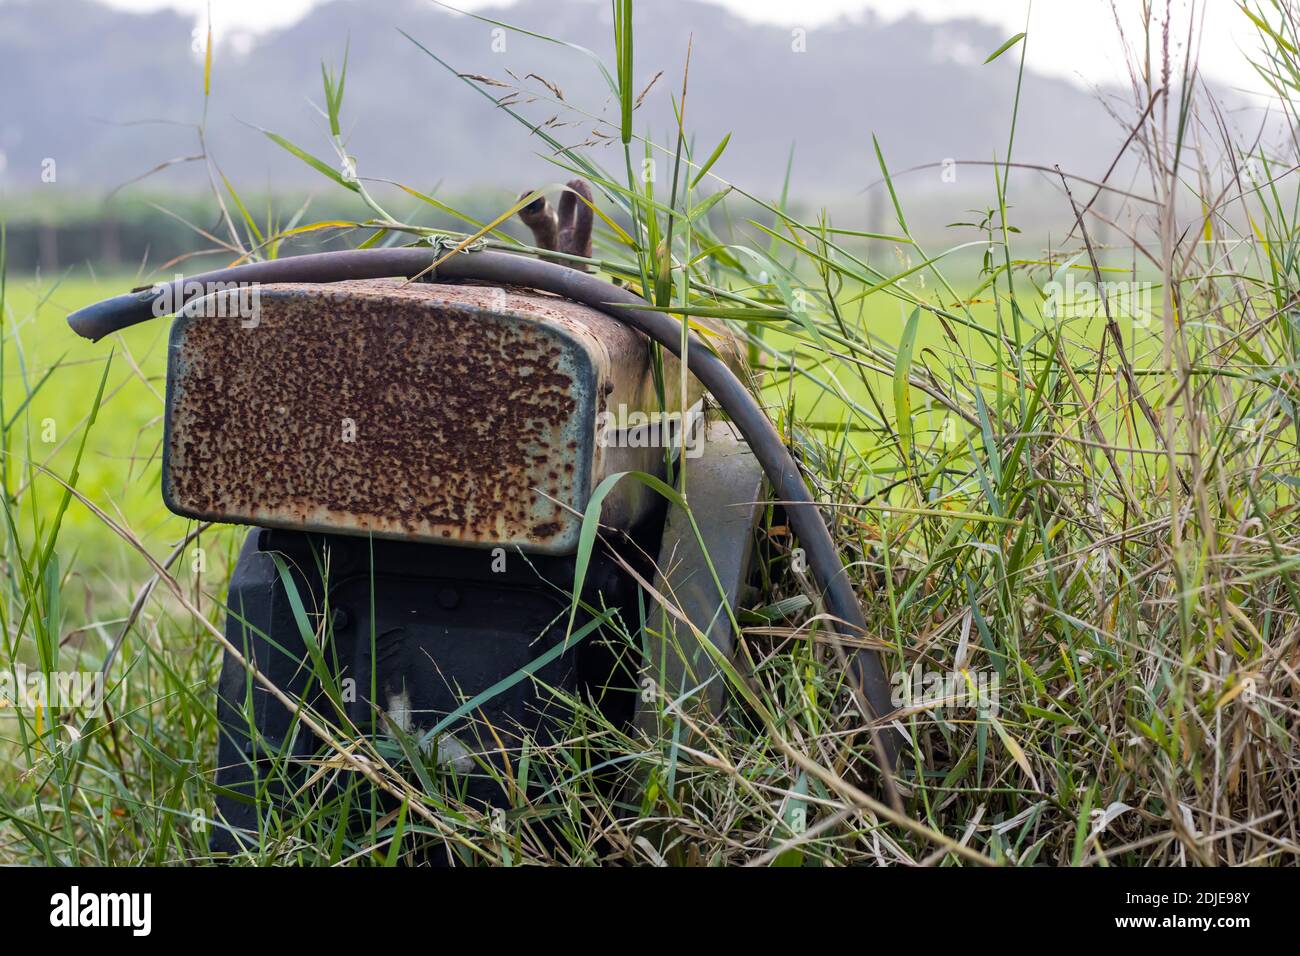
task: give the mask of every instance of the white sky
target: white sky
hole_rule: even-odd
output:
[[[890,19],[911,13],[933,20],[970,15],[996,24],[1008,37],[1024,29],[1028,12],[1030,38],[1027,60],[1032,69],[1086,83],[1122,81],[1122,58],[1116,42],[1110,0],[1034,0],[1031,11],[1027,0],[799,0],[706,0],[721,5],[746,18],[812,29],[842,16],[870,10]],[[1204,19],[1200,55],[1201,69],[1211,77],[1239,88],[1259,89],[1260,84],[1242,52],[1254,50],[1254,31],[1233,0],[1172,0],[1184,26],[1179,35],[1185,36],[1188,11],[1194,8]],[[290,25],[319,0],[210,0],[215,33],[238,29],[257,31]],[[101,0],[114,7],[139,11],[169,7],[190,13],[203,22],[209,0]],[[458,0],[450,5],[466,10],[507,5],[513,0]],[[1126,18],[1136,16],[1141,0],[1113,0]]]

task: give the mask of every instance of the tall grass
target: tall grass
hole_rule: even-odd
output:
[[[601,196],[598,250],[590,264],[690,325],[724,321],[744,342],[756,390],[806,471],[859,590],[870,628],[861,641],[884,654],[890,672],[947,694],[904,702],[890,717],[909,739],[895,774],[878,767],[814,590],[775,506],[761,529],[760,597],[738,615],[739,659],[725,674],[732,706],[712,720],[660,698],[660,734],[618,727],[580,700],[559,743],[527,745],[497,777],[511,809],[493,814],[463,799],[462,783],[398,730],[378,741],[357,733],[338,706],[298,712],[329,753],[315,772],[338,788],[304,791],[268,818],[247,862],[388,863],[420,859],[435,844],[461,863],[908,864],[1184,865],[1294,863],[1298,849],[1297,703],[1300,698],[1300,528],[1297,524],[1298,202],[1291,135],[1280,150],[1234,137],[1221,105],[1168,38],[1177,25],[1156,5],[1130,35],[1131,106],[1123,155],[1100,183],[1058,173],[1062,246],[1025,249],[1014,227],[1015,103],[1006,104],[1007,148],[990,177],[991,211],[948,250],[924,249],[908,228],[905,181],[892,175],[886,142],[874,151],[898,229],[887,237],[835,226],[833,210],[803,222],[783,197],[771,200],[721,178],[729,141],[697,147],[689,133],[689,73],[670,91],[680,125],[665,144],[640,136],[631,3],[615,2],[615,67],[594,66],[618,114],[587,113],[544,83],[521,88],[510,78],[463,77],[429,44],[430,67],[481,91],[485,105],[531,126],[518,105],[527,95],[579,116],[613,145],[565,146],[544,125],[533,129],[562,178],[584,176]],[[57,549],[63,508],[88,508],[144,557],[151,551],[104,503],[76,491],[76,470],[47,476],[20,446],[32,425],[5,412],[5,660],[36,656],[46,666],[69,647],[109,670],[112,705],[99,716],[50,713],[4,725],[12,769],[0,774],[0,858],[62,863],[203,861],[212,818],[215,725],[210,708],[226,561],[202,575],[180,571],[188,540],[153,562],[129,609],[65,635],[78,583]],[[366,245],[424,240],[442,233],[391,217],[377,197],[389,194],[455,214],[433,195],[365,178],[339,136],[347,68],[323,71],[333,163],[267,134],[357,197],[352,221],[258,225],[223,179],[230,252],[238,260],[275,254],[298,234],[348,228]],[[1261,1],[1248,10],[1262,40],[1258,63],[1296,133],[1300,22],[1282,0]],[[509,199],[492,221],[471,220],[453,239],[527,251],[504,226],[519,204]],[[604,619],[599,639],[635,656],[644,621]],[[1060,296],[1068,282],[1128,282],[1129,298]],[[329,614],[307,607],[298,618],[310,648],[330,646]],[[978,275],[949,275],[946,263],[970,247],[982,255]],[[326,653],[304,662],[328,691],[333,682]],[[912,264],[887,274],[879,248],[899,248]],[[993,53],[1021,57],[1033,39],[1031,30]],[[996,706],[972,707],[965,691],[984,688]],[[374,787],[390,798],[357,823]],[[1135,309],[1131,295],[1151,291],[1151,309]],[[1093,239],[1103,221],[1114,244]]]

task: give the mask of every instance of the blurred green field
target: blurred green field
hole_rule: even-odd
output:
[[[113,340],[93,344],[75,335],[65,322],[69,311],[136,285],[130,276],[71,276],[56,281],[36,276],[8,276],[5,292],[3,407],[8,430],[4,473],[10,489],[16,492],[30,481],[17,514],[19,539],[29,543],[47,534],[72,469],[105,364],[112,359],[99,416],[88,436],[76,489],[157,558],[166,555],[183,536],[191,523],[166,511],[159,490],[168,322],[144,323]],[[76,498],[65,513],[57,547],[61,569],[73,579],[81,579],[89,596],[129,599],[149,570],[140,553]],[[72,624],[85,624],[89,609],[68,602]]]

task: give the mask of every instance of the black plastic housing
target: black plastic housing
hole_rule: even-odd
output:
[[[230,582],[225,635],[284,693],[307,702],[339,727],[344,719],[314,674],[304,623],[340,690],[348,721],[378,744],[392,763],[417,778],[398,741],[405,735],[408,747],[469,699],[524,670],[526,675],[449,724],[420,754],[426,770],[471,804],[507,807],[510,795],[493,773],[516,767],[523,737],[543,745],[568,725],[571,698],[590,700],[619,725],[629,722],[635,705],[635,663],[641,651],[603,625],[563,648],[575,570],[573,558],[254,528],[246,539]],[[349,803],[360,814],[391,808],[390,801],[352,772],[319,774],[320,785],[302,789],[327,751],[307,727],[227,653],[218,688],[218,812],[210,846],[219,853],[257,846],[269,814],[294,801],[298,810],[355,784]],[[631,634],[639,633],[639,586],[599,547],[587,571],[584,600],[617,611]],[[662,524],[662,508],[643,534],[656,541]],[[575,634],[591,619],[580,609]],[[544,773],[529,783],[544,788]]]

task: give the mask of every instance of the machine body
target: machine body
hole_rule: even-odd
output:
[[[575,700],[594,706],[619,726],[652,731],[657,717],[642,691],[649,679],[714,711],[722,704],[722,681],[696,633],[731,653],[730,611],[744,590],[763,488],[762,470],[727,425],[700,420],[700,388],[693,381],[682,412],[676,359],[656,357],[646,337],[593,308],[531,290],[488,285],[368,280],[261,286],[255,313],[235,306],[236,289],[191,301],[174,322],[170,339],[163,475],[163,498],[173,511],[192,518],[251,526],[232,576],[225,635],[277,688],[325,713],[342,702],[347,722],[374,740],[388,740],[396,763],[415,745],[420,761],[453,778],[463,797],[488,805],[507,799],[499,778],[523,748],[552,742],[568,725]],[[257,844],[286,802],[313,800],[320,743],[228,654],[218,690],[220,818],[213,849],[231,851]],[[624,471],[668,477],[684,460],[692,472],[691,499],[708,503],[706,550],[725,557],[717,581],[686,522],[643,482],[626,478],[606,489],[599,512],[602,533],[583,578],[581,612],[569,627],[582,517],[601,481]],[[680,597],[695,629],[653,612],[644,582]]]

